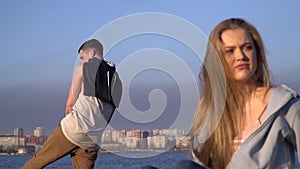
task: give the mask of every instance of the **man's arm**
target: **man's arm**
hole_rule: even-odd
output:
[[[76,101],[78,97],[81,90],[82,84],[82,74],[83,64],[79,64],[75,70],[71,86],[70,86],[68,98],[66,104],[66,111],[65,113],[67,114],[72,112],[72,108]]]

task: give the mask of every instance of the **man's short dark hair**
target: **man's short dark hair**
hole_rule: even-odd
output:
[[[81,50],[94,49],[97,54],[102,56],[103,54],[103,46],[98,40],[94,39],[91,39],[85,42],[79,47],[78,52],[79,54]]]

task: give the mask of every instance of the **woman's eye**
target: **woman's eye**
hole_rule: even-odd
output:
[[[244,47],[246,51],[247,50],[252,50],[254,48],[250,45],[248,45]]]
[[[228,49],[230,50],[225,50],[225,53],[228,54],[233,54],[234,50],[233,52],[233,49]]]

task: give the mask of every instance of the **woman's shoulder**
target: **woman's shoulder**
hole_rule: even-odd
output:
[[[292,89],[286,85],[282,84],[283,85],[274,86],[271,91],[270,94],[269,102],[268,103],[267,114],[272,114],[284,107],[289,107],[292,105],[296,106],[297,108],[297,105],[300,105],[300,100],[299,96],[296,91]],[[297,103],[298,101],[299,103]]]
[[[296,90],[292,89],[292,88],[285,84],[281,84],[275,88],[275,92],[277,92],[277,97],[273,99],[282,100],[286,100],[286,106],[290,108],[288,109],[293,112],[300,112],[300,97]]]
[[[297,97],[298,96],[299,98],[299,95],[296,90],[292,88],[285,84],[281,84],[279,87],[284,90],[290,93],[295,97]]]
[[[295,98],[299,97],[299,95],[296,90],[292,89],[292,88],[285,84],[280,84],[282,85],[274,86],[271,88],[273,95],[278,96],[276,97],[281,98],[289,96],[293,98]]]

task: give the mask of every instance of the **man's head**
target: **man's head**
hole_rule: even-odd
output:
[[[91,39],[85,42],[79,47],[78,52],[80,56],[80,58],[84,61],[88,61],[90,58],[95,57],[99,57],[101,60],[103,57],[103,46],[98,40],[94,39]]]

